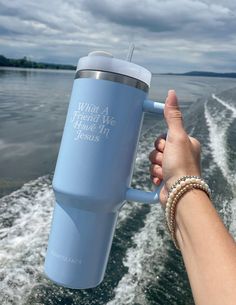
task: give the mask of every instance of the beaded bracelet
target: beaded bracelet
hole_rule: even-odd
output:
[[[175,233],[176,227],[176,222],[175,217],[177,204],[179,200],[184,194],[190,190],[197,189],[203,190],[208,196],[210,199],[211,195],[211,192],[209,187],[206,183],[201,177],[195,176],[183,176],[178,179],[171,187],[169,191],[168,197],[165,210],[166,220],[168,229],[173,241],[176,248],[180,249],[177,241]]]

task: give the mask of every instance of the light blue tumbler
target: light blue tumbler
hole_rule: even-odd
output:
[[[59,153],[54,176],[53,185],[56,201],[45,263],[45,273],[53,282],[69,288],[82,289],[95,287],[103,280],[119,211],[126,200],[148,203],[154,203],[158,201],[159,192],[147,192],[130,188],[136,153],[144,112],[163,113],[164,105],[147,99],[147,95],[151,79],[151,73],[142,67],[130,62],[113,58],[110,54],[103,52],[93,52],[79,60]]]

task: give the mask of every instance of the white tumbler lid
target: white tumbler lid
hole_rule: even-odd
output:
[[[145,83],[150,87],[151,77],[151,72],[143,67],[128,61],[123,60],[114,58],[112,54],[102,51],[96,51],[88,54],[88,56],[79,59],[77,67],[77,71],[84,70],[96,70],[116,73],[128,76],[139,80]]]

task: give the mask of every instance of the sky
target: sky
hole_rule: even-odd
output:
[[[132,61],[142,65],[154,72],[160,73],[165,72],[184,72],[194,70],[228,72],[236,71],[236,0],[230,0],[103,0],[13,0],[9,1],[0,0],[0,54],[13,58],[20,58],[25,56],[35,61],[70,64],[76,65],[79,58],[87,55],[90,51],[103,50],[111,53],[118,58],[125,59],[130,43],[135,43],[135,49]]]

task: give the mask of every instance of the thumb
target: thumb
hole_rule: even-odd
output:
[[[174,90],[169,90],[168,93],[168,95],[166,99],[164,111],[164,115],[169,129],[169,132],[180,132],[184,130],[183,123],[182,114],[179,108],[178,102],[176,94]]]

